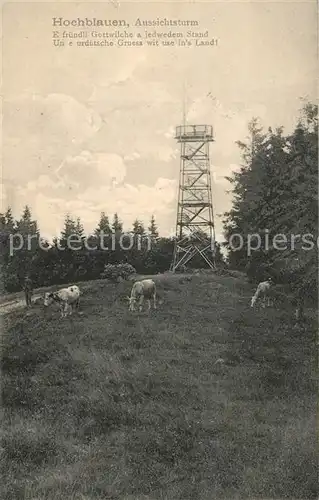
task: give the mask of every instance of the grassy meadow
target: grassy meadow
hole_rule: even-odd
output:
[[[1,356],[2,379],[1,474],[0,496],[1,500],[91,500],[100,499],[125,500],[314,499],[318,497],[316,446],[316,313],[309,311],[304,326],[294,327],[290,305],[284,303],[252,312],[249,306],[252,288],[241,278],[215,276],[193,276],[190,282],[184,282],[178,276],[155,277],[163,302],[157,310],[130,313],[124,298],[130,290],[131,283],[112,284],[101,281],[85,284],[80,314],[61,320],[58,311],[53,308],[45,312],[39,303],[30,310],[22,309],[3,316]]]

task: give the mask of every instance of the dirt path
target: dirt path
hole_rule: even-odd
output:
[[[8,313],[14,310],[26,307],[25,300],[23,299],[16,299],[12,300],[9,300],[1,304],[0,305],[0,316]],[[41,297],[41,295],[34,295],[32,299],[34,301]]]

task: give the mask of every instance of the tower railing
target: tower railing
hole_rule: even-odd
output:
[[[175,140],[176,139],[180,142],[184,140],[189,141],[197,141],[202,139],[206,141],[213,141],[213,127],[209,125],[184,125],[178,126],[176,128]]]

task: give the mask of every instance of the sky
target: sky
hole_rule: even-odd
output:
[[[136,217],[146,224],[154,213],[161,235],[173,234],[175,227],[179,166],[179,146],[174,138],[175,127],[182,123],[184,97],[186,93],[186,119],[188,124],[208,124],[213,126],[215,139],[210,148],[213,200],[217,239],[222,240],[222,214],[231,207],[230,184],[224,179],[238,168],[241,160],[236,141],[246,139],[248,122],[256,115],[266,128],[283,125],[288,133],[295,124],[303,98],[316,99],[317,41],[316,2],[229,2],[114,2],[67,3],[63,2],[5,3],[2,13],[2,211],[10,204],[17,218],[28,203],[44,237],[51,238],[61,232],[65,213],[80,217],[87,233],[92,231],[98,223],[100,212],[104,211],[111,217],[117,211],[127,230]],[[144,29],[132,27],[137,19],[150,20],[158,18],[196,20],[201,24],[194,28],[147,28],[148,31],[209,31],[209,38],[218,38],[218,45],[205,47],[101,47],[53,46],[52,37],[52,17],[114,19],[126,19],[130,25],[129,31],[144,33]],[[118,28],[96,28],[101,32],[114,31]],[[76,28],[57,28],[63,31],[81,31]]]

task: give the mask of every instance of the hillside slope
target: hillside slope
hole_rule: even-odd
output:
[[[189,500],[268,498],[317,498],[315,431],[315,322],[310,317],[302,330],[293,328],[290,310],[280,307],[252,312],[249,307],[251,287],[239,279],[220,277],[193,277],[191,282],[181,283],[169,276],[157,284],[164,301],[157,311],[129,314],[124,298],[129,293],[130,283],[111,285],[100,281],[87,284],[81,304],[82,313],[60,321],[57,310],[44,311],[37,305],[26,315],[25,309],[4,316],[5,333],[2,339],[2,401],[4,410],[1,464],[3,477],[0,493],[2,500],[37,499]]]

